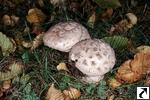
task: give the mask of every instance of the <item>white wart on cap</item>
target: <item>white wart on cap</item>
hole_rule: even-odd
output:
[[[45,34],[43,38],[44,44],[45,45],[51,48],[64,52],[69,52],[73,45],[74,45],[78,42],[82,40],[89,39],[90,37],[90,36],[86,28],[82,25],[78,23],[69,21],[70,22],[62,22],[55,25],[50,28]]]
[[[75,44],[72,48],[69,54],[69,59],[73,61],[75,61],[75,65],[82,73],[86,75],[86,77],[84,77],[84,80],[89,83],[93,83],[97,82],[102,79],[103,79],[104,74],[105,74],[112,69],[115,64],[116,59],[115,56],[114,50],[110,47],[110,45],[106,43],[102,40],[94,39],[89,39],[78,42],[76,45]]]

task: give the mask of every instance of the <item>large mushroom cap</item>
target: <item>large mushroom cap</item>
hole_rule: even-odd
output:
[[[90,37],[90,36],[86,28],[80,24],[79,23],[68,21],[70,22],[62,22],[55,25],[48,30],[45,34],[43,38],[44,44],[45,45],[51,48],[61,51],[65,52],[69,52],[72,46],[76,44],[78,42],[85,39],[89,39]]]
[[[70,60],[75,61],[75,65],[80,71],[88,76],[93,77],[98,76],[103,77],[103,75],[112,69],[115,64],[115,55],[114,51],[110,46],[110,45],[106,43],[102,40],[94,39],[89,39],[78,42],[76,45],[75,44],[72,48],[69,55]]]

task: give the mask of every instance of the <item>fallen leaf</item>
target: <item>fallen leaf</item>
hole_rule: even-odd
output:
[[[137,52],[150,53],[150,46],[149,46],[144,45],[137,47],[135,51]]]
[[[46,17],[46,16],[40,9],[36,8],[31,8],[33,9],[29,9],[28,14],[26,17],[28,22],[30,22],[32,24],[39,24],[45,21]]]
[[[30,41],[22,41],[22,46],[26,48],[30,48],[31,51],[35,49],[40,46],[43,42],[43,35],[45,34],[40,34],[36,36],[33,41],[29,42]]]
[[[4,82],[3,80],[2,88],[5,90],[9,89],[11,86],[11,80],[5,80]]]
[[[119,68],[117,72],[115,77],[117,81],[121,82],[122,83],[132,83],[137,81],[141,79],[144,75],[144,74],[149,73],[150,73],[150,54],[146,54],[141,52],[142,53],[137,53],[134,57],[134,59],[128,60],[123,63]]]
[[[128,38],[120,36],[114,36],[112,37],[104,37],[103,40],[108,43],[115,49],[122,49],[128,45]]]
[[[0,33],[0,45],[2,52],[3,56],[9,56],[10,53],[13,53],[16,49],[16,44],[13,39],[9,38],[4,34],[1,32]]]
[[[137,18],[135,14],[131,13],[127,13],[127,15],[126,13],[127,19],[124,19],[120,21],[116,24],[112,26],[108,32],[111,34],[115,32],[126,32],[135,25],[137,24]]]
[[[117,80],[118,81],[122,83],[132,83],[139,80],[143,77],[142,72],[141,70],[137,70],[139,71],[139,73],[132,71],[131,67],[133,66],[130,66],[131,62],[131,60],[128,60],[124,62],[119,68],[117,72],[115,77]],[[137,66],[140,67],[136,69],[142,69],[140,68],[143,66]]]
[[[61,90],[56,89],[54,86],[54,84],[52,84],[48,90],[47,94],[45,99],[48,100],[65,100],[65,96],[61,91]]]
[[[9,64],[6,66],[1,66],[3,67],[7,67],[8,69],[8,70],[4,72],[2,71],[0,71],[0,81],[9,80],[13,78],[22,73],[24,66],[22,63],[23,62],[15,61],[9,61]]]
[[[59,63],[57,66],[57,70],[60,71],[62,70],[66,71],[70,72],[69,71],[65,63]]]
[[[22,46],[26,48],[31,48],[33,44],[31,43],[33,42],[27,41],[22,41]]]
[[[116,88],[122,85],[121,84],[121,83],[114,78],[113,78],[109,80],[108,81],[108,85],[112,88]]]
[[[63,91],[63,93],[67,96],[72,99],[76,99],[80,97],[81,94],[80,91],[75,88],[71,87],[69,87],[69,88]]]
[[[89,27],[94,28],[94,26],[96,19],[96,13],[94,11],[91,16],[89,18],[87,23]]]
[[[2,18],[2,20],[4,24],[4,25],[9,26],[13,26],[18,23],[19,19],[20,18],[14,15],[8,16],[10,15],[4,15]]]
[[[31,51],[35,49],[40,46],[43,42],[43,39],[44,33],[37,35],[32,42],[32,45],[30,49]]]

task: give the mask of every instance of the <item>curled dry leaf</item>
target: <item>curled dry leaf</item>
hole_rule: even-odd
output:
[[[26,48],[30,48],[31,51],[35,49],[40,46],[43,42],[43,34],[40,34],[36,36],[33,41],[29,42],[25,41],[22,41],[22,46]]]
[[[70,72],[69,71],[65,63],[61,62],[63,63],[59,63],[57,66],[57,70],[59,71],[63,70],[66,71]]]
[[[124,83],[124,82],[128,83],[132,83],[139,80],[143,77],[143,75],[150,72],[150,61],[149,63],[150,59],[150,55],[142,53],[137,53],[134,57],[134,59],[133,60],[129,60],[123,63],[119,68],[116,74],[116,77],[115,78],[120,82]]]
[[[113,87],[114,88],[118,87],[119,86],[124,83],[132,83],[137,81],[141,79],[145,74],[149,74],[150,72],[150,53],[146,53],[143,49],[141,51],[136,54],[135,53],[134,59],[131,59],[124,62],[119,68],[116,74],[115,79],[109,80],[108,82],[109,86]],[[119,84],[120,83],[122,84]]]
[[[40,46],[43,42],[43,38],[44,34],[39,34],[39,36],[38,34],[32,42],[32,46],[30,50],[31,50],[31,51]]]
[[[2,20],[4,24],[4,25],[9,26],[13,26],[18,23],[19,19],[20,18],[14,15],[8,16],[10,15],[4,15],[2,18]]]
[[[131,68],[133,66],[130,66],[131,62],[131,60],[127,60],[129,61],[124,62],[119,68],[118,70],[115,78],[120,82],[122,83],[126,82],[124,83],[132,83],[142,78],[143,74],[142,76],[142,71],[138,70],[139,72],[140,73],[136,72],[133,72]],[[141,67],[143,66],[139,66],[137,67]],[[140,69],[142,68],[137,68]]]
[[[65,95],[61,92],[62,91],[57,89],[53,86],[55,85],[53,83],[48,90],[47,94],[45,99],[48,100],[66,100],[65,97],[66,99]]]
[[[135,25],[136,25],[137,21],[137,19],[136,15],[135,15],[132,13],[128,13],[126,14],[127,18],[128,19],[124,19],[117,23],[118,24],[113,25],[109,31],[109,33],[118,32],[126,32]]]
[[[2,52],[3,56],[9,56],[10,53],[13,53],[16,49],[16,44],[13,39],[9,38],[4,34],[1,32],[0,33],[0,45]]]
[[[38,24],[44,22],[46,18],[46,16],[40,9],[36,8],[31,8],[33,9],[29,9],[28,14],[26,17],[28,22],[30,22],[32,24]]]
[[[2,71],[0,71],[0,81],[7,80],[11,79],[22,73],[24,66],[22,63],[23,62],[15,61],[12,60],[8,62],[10,63],[5,65],[4,63],[4,66],[1,67],[8,67],[7,68],[8,70],[4,72]],[[6,66],[6,65],[7,65],[8,66]]]
[[[71,87],[67,88],[69,89],[63,91],[63,93],[67,96],[72,99],[76,99],[80,97],[81,94],[80,91],[75,88]]]
[[[9,89],[11,86],[11,80],[5,80],[4,82],[3,80],[2,88],[5,90]]]

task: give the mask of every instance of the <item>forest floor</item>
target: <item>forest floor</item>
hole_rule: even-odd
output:
[[[102,0],[62,0],[61,2],[58,0],[0,0],[0,31],[8,37],[11,38],[16,42],[15,51],[5,56],[3,51],[0,51],[0,75],[4,74],[1,72],[9,72],[9,67],[8,69],[9,62],[15,61],[22,62],[24,67],[22,72],[15,72],[20,74],[17,76],[4,79],[0,76],[0,100],[44,100],[46,96],[49,87],[53,82],[58,90],[63,90],[69,87],[75,88],[79,90],[81,94],[77,100],[130,100],[136,100],[136,88],[139,86],[146,86],[145,81],[149,79],[150,75],[148,74],[144,75],[141,79],[131,83],[126,83],[116,88],[111,88],[108,84],[108,80],[114,77],[118,69],[122,63],[129,59],[133,59],[135,54],[134,50],[139,46],[145,45],[150,46],[150,2],[147,0],[120,0],[120,5],[114,3],[114,5],[109,2],[104,3],[105,0],[101,4]],[[127,38],[128,40],[125,46],[119,47],[123,43],[117,42],[119,44],[112,44],[114,48],[116,56],[116,63],[113,69],[105,75],[104,79],[97,84],[92,83],[90,84],[85,84],[81,82],[78,76],[80,72],[69,62],[68,57],[69,54],[50,48],[39,43],[37,47],[32,50],[23,46],[22,41],[33,41],[39,34],[43,34],[52,26],[60,22],[64,22],[67,21],[75,21],[81,24],[86,27],[90,34],[92,38],[101,39],[107,37],[120,36],[122,39]],[[126,26],[119,26],[122,28],[112,32],[108,32],[111,28],[111,27],[124,19],[127,19],[126,13],[133,13],[137,18],[137,23],[130,28],[126,28]],[[39,17],[38,21],[44,19],[44,21],[39,22],[35,24],[30,22],[27,18],[28,11],[33,8],[37,8],[41,10],[45,15],[40,14],[35,17]],[[60,71],[55,67],[60,63],[65,63],[71,73],[64,71]],[[10,82],[7,89],[3,90],[4,86],[4,81],[9,80]],[[2,42],[0,44],[0,48],[3,48]],[[8,15],[8,17],[4,19],[4,15]],[[15,15],[15,18],[9,17],[13,15]],[[49,100],[55,100],[53,99],[46,99]],[[149,87],[150,85],[150,81],[148,85]],[[118,0],[111,0],[114,1]]]

